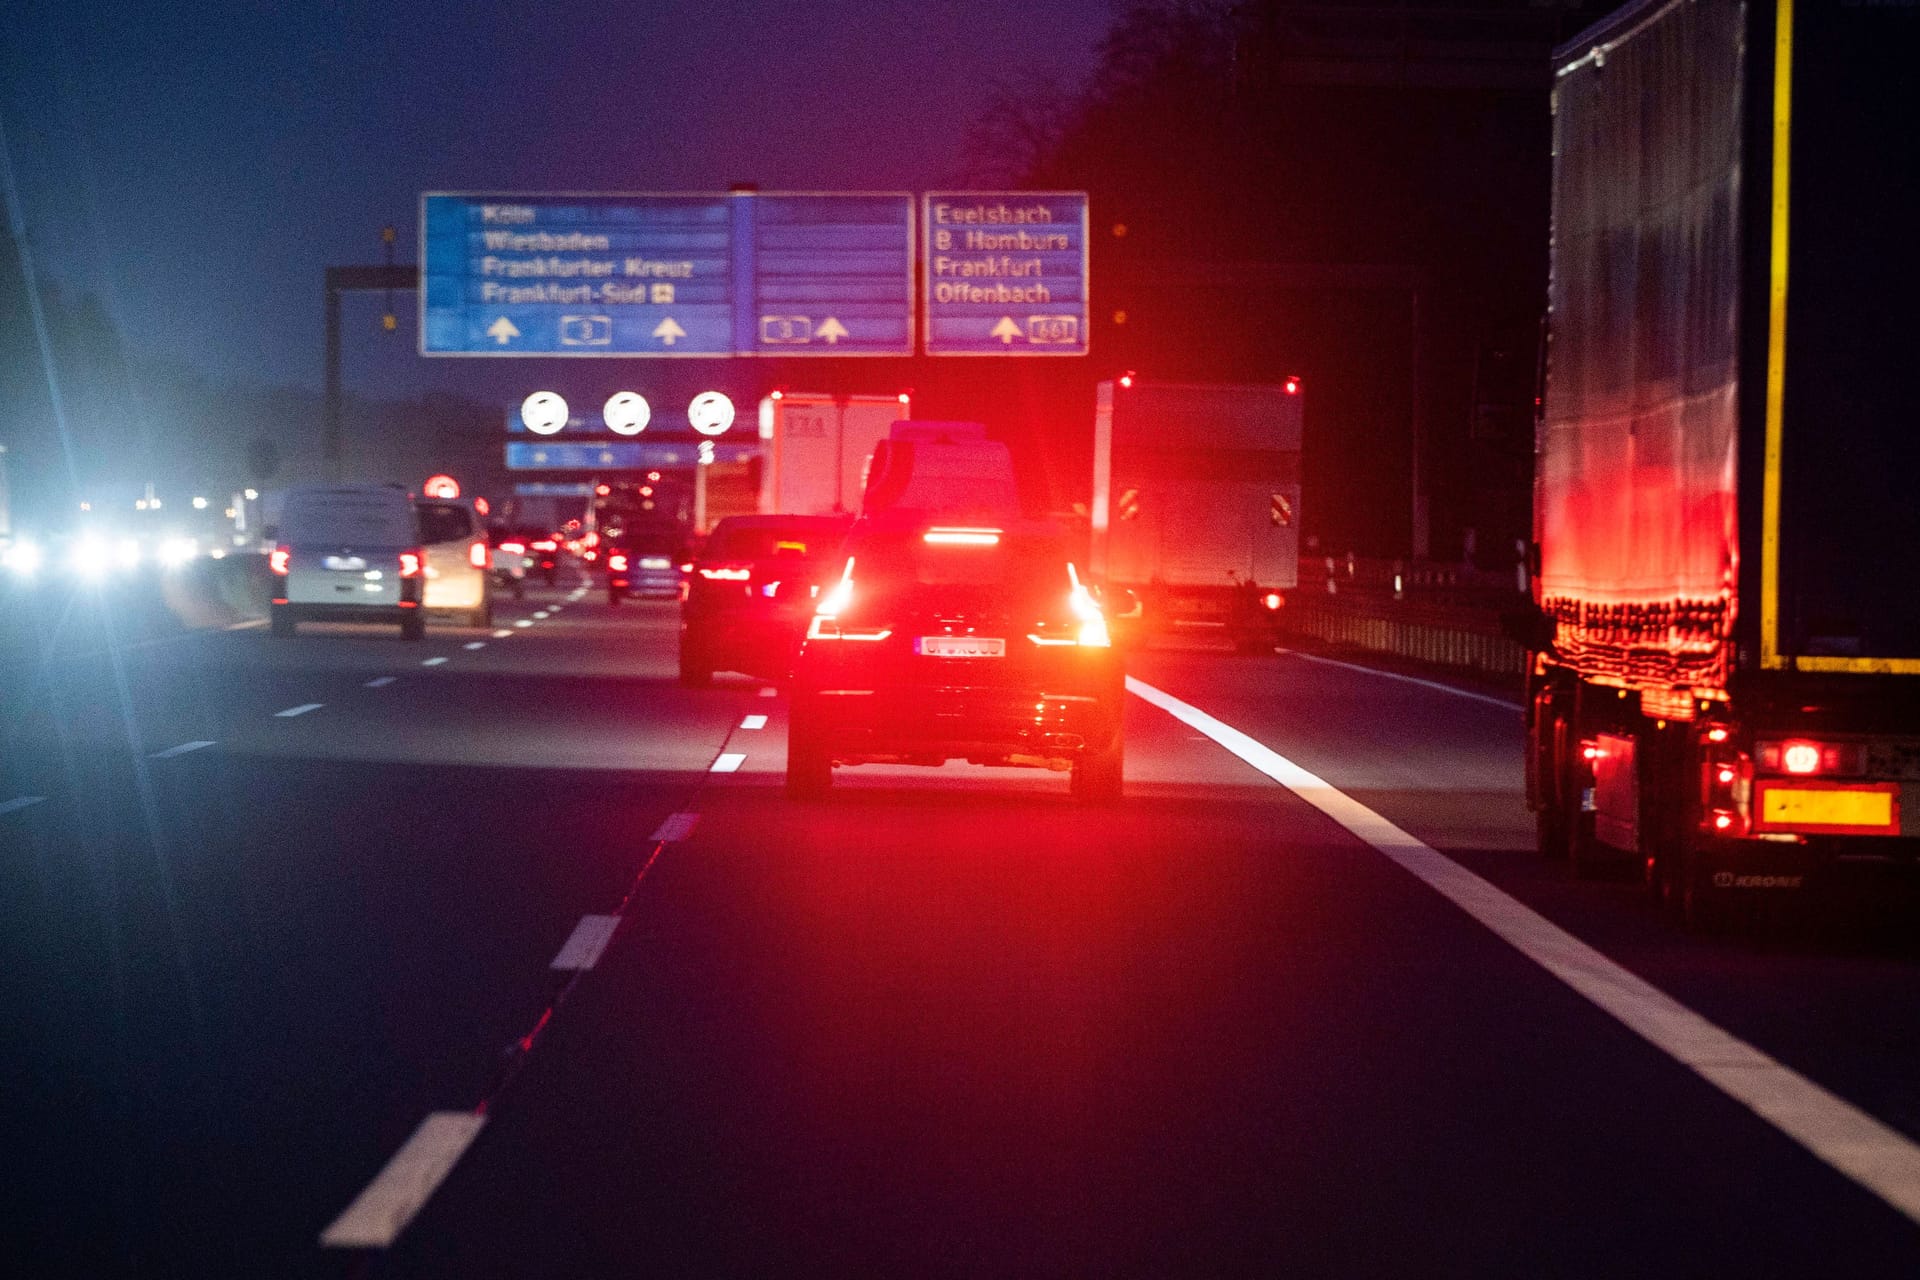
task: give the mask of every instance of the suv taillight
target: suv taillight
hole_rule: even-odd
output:
[[[419,577],[422,572],[425,553],[421,550],[400,551],[398,558],[399,564],[399,576],[403,579]]]
[[[290,573],[290,548],[282,543],[269,553],[270,570],[276,575],[285,576]]]
[[[842,625],[838,618],[853,604],[854,593],[852,576],[855,560],[849,556],[840,578],[819,601],[808,627],[807,638],[817,640],[848,640],[877,641],[886,639],[893,633],[888,628],[851,628]]]

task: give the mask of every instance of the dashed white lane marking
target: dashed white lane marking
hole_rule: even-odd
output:
[[[322,1246],[345,1248],[384,1248],[391,1245],[438,1187],[484,1126],[485,1118],[472,1112],[431,1112],[375,1178],[320,1236]]]
[[[481,649],[487,646],[485,641],[472,641],[463,645],[463,648],[468,651],[473,651]]]
[[[673,842],[688,839],[697,824],[699,816],[697,812],[687,811],[679,811],[667,816],[653,833],[650,839],[657,842]]]
[[[515,628],[521,629],[530,628],[534,623],[528,619],[519,619],[513,624]]]
[[[1282,655],[1414,685],[1516,711],[1524,711],[1523,705],[1513,701],[1457,688],[1446,684],[1323,657],[1283,648],[1276,651]]]
[[[47,797],[35,795],[23,795],[0,803],[0,815],[21,810],[44,801]]]
[[[1920,1145],[1709,1021],[1537,913],[1317,777],[1238,730],[1142,681],[1127,677],[1127,689],[1201,733],[1291,791],[1432,888],[1589,1001],[1909,1219],[1920,1223]]]
[[[739,728],[746,730],[756,730],[763,729],[768,721],[768,716],[760,714],[745,716],[740,723]]]
[[[196,740],[182,743],[169,748],[151,753],[149,758],[156,759],[168,759],[176,757],[198,750],[217,745],[213,740]]]
[[[758,696],[765,698],[777,697],[779,692],[776,686],[764,686],[758,691]]]
[[[364,687],[371,688],[380,688],[395,682],[398,677],[389,676],[380,676],[366,681]]]
[[[610,942],[619,923],[619,917],[614,915],[587,915],[582,917],[560,951],[551,962],[550,967],[556,970],[589,970],[593,968]]]
[[[288,708],[274,713],[276,718],[290,718],[299,716],[321,708],[325,704],[309,703]]]
[[[421,662],[421,666],[430,667],[445,664],[449,659],[445,656],[436,656],[425,659]]]
[[[536,620],[545,620],[550,617],[550,612],[546,610],[538,610],[533,613],[532,617]]]
[[[223,627],[224,631],[240,631],[260,627],[267,624],[268,619],[260,618],[236,622]]]
[[[512,628],[502,628],[495,630],[492,634],[494,638],[505,638],[510,637],[513,633]]]
[[[737,771],[746,759],[746,754],[729,752],[720,754],[713,762],[710,768],[710,772],[721,773],[731,773]]]

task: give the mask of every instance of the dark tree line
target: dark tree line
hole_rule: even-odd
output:
[[[1296,372],[1308,380],[1306,529],[1332,548],[1403,555],[1411,544],[1413,444],[1418,435],[1435,555],[1458,555],[1470,527],[1483,550],[1507,547],[1529,522],[1532,366],[1545,294],[1551,48],[1615,6],[1583,0],[1518,3],[1286,3],[1281,0],[1147,0],[1117,13],[1089,84],[1065,96],[1038,80],[1005,86],[968,141],[977,181],[1011,177],[1030,189],[1088,189],[1093,209],[1093,343],[1098,363],[1176,379],[1269,380]]]

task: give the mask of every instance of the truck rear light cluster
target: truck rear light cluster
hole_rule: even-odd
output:
[[[480,569],[485,569],[489,567],[490,557],[489,549],[485,541],[474,541],[469,548],[468,558],[471,566]]]
[[[1713,834],[1731,837],[1744,837],[1750,833],[1754,764],[1748,754],[1726,745],[1731,738],[1731,733],[1718,725],[1704,729],[1702,736],[1708,745],[1702,765],[1701,802],[1701,827]]]
[[[269,561],[271,572],[279,576],[287,576],[290,571],[290,548],[284,544],[280,544],[269,555]]]
[[[622,552],[609,552],[607,559],[607,566],[610,572],[623,573],[628,570],[628,557]]]
[[[421,577],[424,564],[424,551],[420,550],[401,551],[398,556],[399,568],[399,576],[403,579]]]
[[[1863,775],[1866,770],[1866,753],[1863,744],[1827,743],[1801,739],[1765,740],[1755,744],[1754,756],[1758,771],[1767,774],[1782,773],[1797,776],[1845,777]]]

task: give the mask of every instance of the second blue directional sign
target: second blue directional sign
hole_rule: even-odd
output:
[[[556,356],[906,355],[912,353],[912,199],[910,195],[535,195],[429,194],[422,197],[421,351],[425,355]]]
[[[977,355],[1084,356],[1088,349],[1087,197],[1085,193],[931,193],[925,196],[922,219],[926,355]]]

